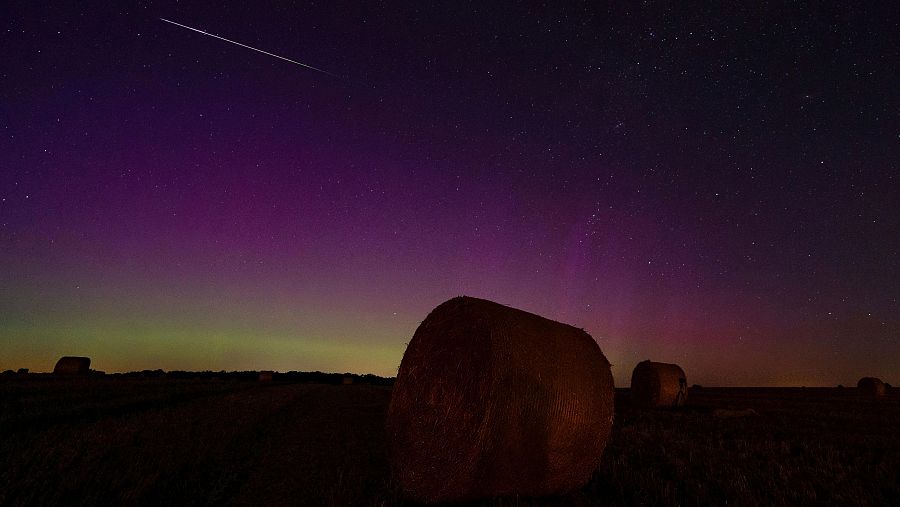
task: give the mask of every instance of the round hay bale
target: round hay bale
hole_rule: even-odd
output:
[[[596,343],[586,331],[479,298],[457,297],[437,306],[418,327],[404,354],[394,386],[387,416],[389,457],[394,477],[406,498],[422,502],[460,501],[503,496],[540,496],[570,492],[584,485],[598,466],[613,422],[613,382],[609,363]]]
[[[344,376],[342,380],[342,385],[351,385],[355,382],[353,382],[353,377],[351,376]]]
[[[258,380],[261,382],[270,382],[273,380],[274,372],[272,371],[260,371],[259,373]]]
[[[647,360],[639,363],[634,369],[631,382],[631,390],[632,400],[635,405],[649,408],[660,407],[679,407],[685,404],[688,392],[685,373],[678,365],[665,363],[654,362]]]
[[[59,359],[55,366],[53,373],[57,375],[83,375],[85,376],[90,374],[90,368],[91,360],[87,357],[65,356]]]
[[[880,379],[872,377],[863,377],[858,381],[857,386],[860,393],[867,396],[878,397],[884,396],[886,390],[884,384]]]

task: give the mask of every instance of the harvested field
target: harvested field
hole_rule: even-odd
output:
[[[365,385],[338,386],[273,382],[152,379],[31,379],[0,382],[0,468],[0,505],[79,503],[202,504],[401,505],[387,467],[383,424],[391,388]],[[692,393],[686,408],[666,411],[640,409],[630,406],[628,390],[617,390],[615,426],[598,470],[586,488],[563,498],[494,500],[483,505],[609,505],[796,504],[887,505],[900,496],[900,435],[889,421],[900,421],[900,399],[895,391],[878,400],[857,396],[854,389],[703,389]],[[737,412],[753,409],[752,416],[715,417],[716,409]]]

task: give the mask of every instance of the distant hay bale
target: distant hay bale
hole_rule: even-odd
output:
[[[274,371],[260,371],[259,373],[258,380],[261,382],[269,382],[273,380]]]
[[[685,404],[688,392],[685,372],[677,365],[646,360],[640,363],[634,368],[631,383],[631,394],[634,405],[645,407],[679,407]]]
[[[90,374],[90,368],[91,360],[87,357],[65,356],[59,359],[55,366],[53,373],[57,375],[73,375],[86,376]]]
[[[460,296],[437,306],[419,326],[404,354],[394,386],[387,416],[389,458],[395,478],[406,498],[424,502],[461,501],[500,496],[541,496],[568,492],[585,485],[598,465],[611,429],[613,417],[613,382],[609,363],[595,341],[585,331],[526,312],[481,299]]]
[[[352,385],[353,383],[353,377],[351,376],[345,376],[344,378],[343,376],[342,383],[344,385]]]
[[[860,393],[868,396],[877,397],[884,396],[886,390],[884,384],[880,379],[872,377],[863,377],[858,381],[857,386]]]

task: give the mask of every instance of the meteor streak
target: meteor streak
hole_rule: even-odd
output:
[[[218,39],[246,48],[286,61],[300,66],[326,74],[333,77],[339,77],[331,73],[303,63],[296,61],[271,53],[234,41],[225,38],[217,35],[213,34],[185,25],[163,18],[158,18],[162,21],[187,29]]]

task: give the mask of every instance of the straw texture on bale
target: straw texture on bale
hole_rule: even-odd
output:
[[[870,396],[879,397],[885,395],[885,385],[880,379],[872,377],[863,377],[857,382],[857,387],[861,393]]]
[[[678,365],[665,363],[653,362],[647,360],[640,363],[634,368],[631,383],[631,391],[633,403],[638,406],[647,407],[674,407],[683,406],[687,398],[687,383],[685,373]]]
[[[423,502],[460,501],[503,496],[540,496],[568,492],[585,485],[598,465],[611,429],[613,417],[613,382],[609,363],[595,341],[585,331],[486,300],[460,296],[437,306],[418,327],[403,357],[392,393],[387,420],[390,461],[395,478],[406,498]]]
[[[54,368],[54,374],[61,375],[89,375],[91,360],[87,357],[65,356],[59,359]]]

